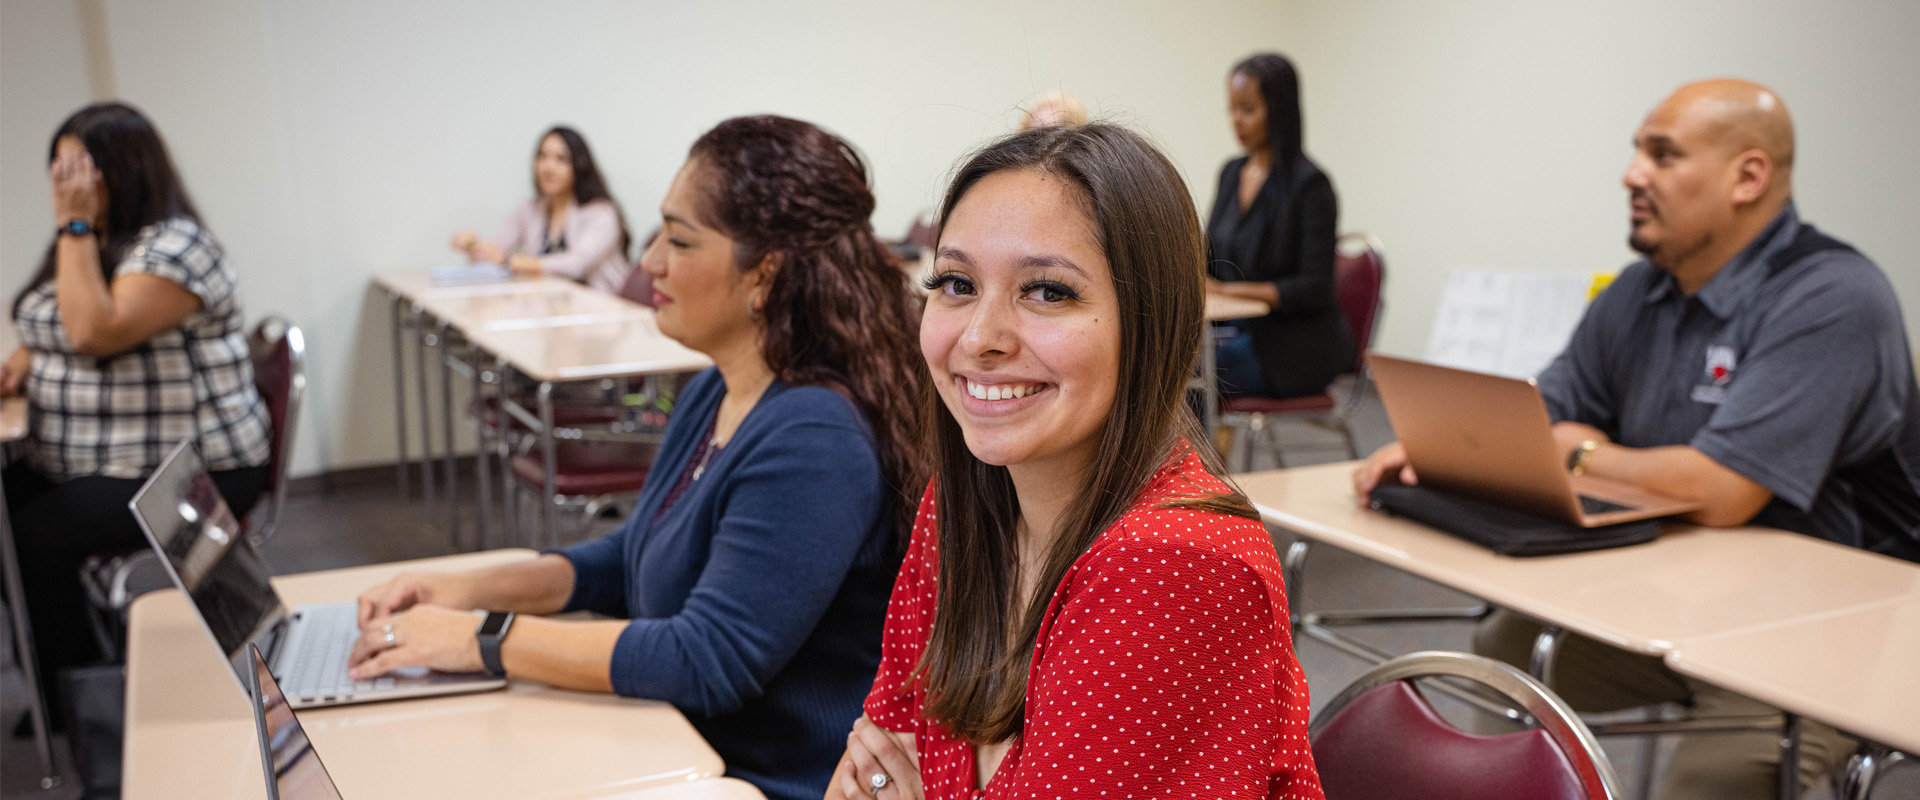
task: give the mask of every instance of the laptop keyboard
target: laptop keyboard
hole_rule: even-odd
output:
[[[1580,494],[1579,499],[1582,512],[1588,515],[1595,515],[1614,512],[1635,510],[1635,506],[1623,505]]]
[[[357,625],[357,607],[351,603],[311,605],[301,609],[299,624],[302,628],[289,644],[298,648],[289,655],[282,681],[286,694],[303,702],[345,696],[391,687],[395,681],[389,677],[356,682],[348,678],[348,661],[353,645],[360,635]]]

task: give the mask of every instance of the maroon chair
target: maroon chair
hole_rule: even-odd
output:
[[[270,315],[258,322],[247,340],[254,371],[256,389],[267,407],[269,426],[268,478],[261,497],[242,524],[242,529],[257,547],[276,532],[286,504],[289,471],[299,412],[306,388],[306,357],[303,331],[284,318]],[[150,548],[142,547],[123,553],[102,553],[89,558],[81,567],[81,577],[97,624],[94,631],[106,653],[117,658],[131,601],[146,592],[169,587],[172,582]]]
[[[1335,270],[1335,296],[1355,342],[1355,360],[1350,374],[1354,377],[1344,402],[1336,399],[1330,392],[1300,397],[1278,398],[1242,394],[1223,399],[1221,406],[1222,420],[1235,429],[1236,437],[1247,439],[1235,468],[1242,472],[1250,469],[1255,446],[1264,442],[1272,451],[1277,462],[1284,465],[1278,440],[1269,422],[1288,420],[1302,421],[1343,435],[1351,459],[1360,456],[1349,424],[1364,399],[1369,382],[1363,358],[1370,347],[1381,308],[1385,268],[1383,252],[1377,239],[1365,233],[1342,234],[1337,243]]]
[[[556,441],[555,495],[545,500],[577,514],[574,529],[576,534],[584,532],[586,526],[601,510],[622,500],[637,496],[644,485],[657,450],[654,444],[642,442],[579,440]],[[517,488],[532,493],[537,499],[545,493],[541,455],[535,451],[514,455],[510,462],[512,478]]]
[[[1565,702],[1524,672],[1495,660],[1464,653],[1425,651],[1392,659],[1367,672],[1333,699],[1310,724],[1310,735],[1315,762],[1327,800],[1396,800],[1419,797],[1425,800],[1607,800],[1621,796],[1617,778],[1592,733]],[[1485,737],[1461,730],[1439,716],[1411,681],[1432,676],[1469,681],[1500,696],[1528,714],[1539,726],[1516,732]]]

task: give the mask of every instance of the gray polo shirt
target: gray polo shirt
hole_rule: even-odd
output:
[[[1566,349],[1537,379],[1552,418],[1592,424],[1626,447],[1688,445],[1768,489],[1775,496],[1752,522],[1920,561],[1920,395],[1900,310],[1889,280],[1873,262],[1851,249],[1828,249],[1775,264],[1777,255],[1811,232],[1790,203],[1764,231],[1693,296],[1683,294],[1670,274],[1646,261],[1631,265],[1591,304]]]

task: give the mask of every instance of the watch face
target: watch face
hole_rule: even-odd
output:
[[[511,617],[507,613],[493,612],[486,617],[477,632],[477,636],[499,636],[506,628]]]
[[[77,236],[86,235],[91,232],[90,226],[84,221],[76,219],[66,222],[65,229],[69,234]]]

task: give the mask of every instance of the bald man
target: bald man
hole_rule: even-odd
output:
[[[1784,529],[1920,562],[1920,396],[1903,321],[1889,280],[1869,258],[1800,220],[1791,195],[1795,132],[1779,95],[1751,82],[1719,79],[1681,87],[1649,114],[1633,137],[1635,152],[1622,179],[1630,200],[1630,246],[1646,259],[1628,267],[1586,312],[1565,352],[1537,379],[1569,468],[1705,503],[1690,520],[1708,526],[1756,525]],[[1576,637],[1567,638],[1557,664],[1554,687],[1581,710],[1610,710],[1663,702],[1690,703],[1697,717],[1775,713],[1753,701],[1680,677],[1658,662]],[[1776,796],[1777,735],[1758,733],[1696,735],[1683,739],[1661,784],[1662,798],[1759,798]],[[1476,631],[1476,650],[1524,666],[1539,624],[1501,610]],[[1809,724],[1803,736],[1802,786],[1849,753],[1852,746],[1828,728]],[[1417,480],[1396,443],[1374,454],[1353,476],[1362,499],[1381,479]]]

